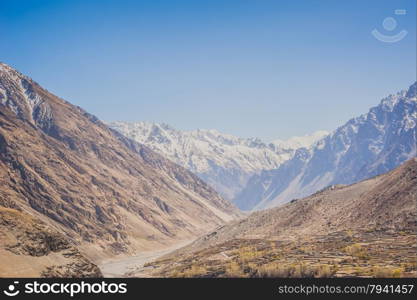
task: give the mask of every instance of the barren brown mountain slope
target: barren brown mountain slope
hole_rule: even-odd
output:
[[[48,92],[32,80],[6,65],[0,63],[0,206],[26,212],[61,232],[95,261],[121,253],[126,254],[168,245],[195,237],[238,216],[237,210],[197,177],[185,169],[156,154],[145,147],[120,136],[93,116]]]
[[[413,158],[391,172],[348,186],[332,186],[309,197],[296,200],[279,207],[254,213],[246,218],[232,222],[195,241],[190,245],[174,252],[131,273],[131,276],[198,277],[335,277],[354,276],[369,277],[416,276],[417,260],[416,244],[417,214],[417,158]]]
[[[49,228],[42,222],[32,217],[27,214],[13,209],[0,207],[0,272],[0,277],[101,277],[102,275],[98,267],[85,258],[63,235]]]
[[[313,235],[326,234],[337,231],[370,228],[380,228],[398,230],[415,227],[417,214],[416,208],[417,202],[417,158],[410,160],[391,172],[348,186],[332,186],[309,197],[296,200],[276,208],[256,212],[244,219],[226,225],[196,241],[194,246],[199,248],[214,243],[222,242],[235,238],[261,238],[285,240],[295,240],[301,237]]]

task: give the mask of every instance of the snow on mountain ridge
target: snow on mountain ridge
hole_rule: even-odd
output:
[[[367,113],[350,120],[316,143],[306,154],[306,159],[300,160],[295,156],[276,169],[256,174],[249,180],[247,186],[235,199],[236,203],[251,203],[248,209],[262,209],[279,205],[293,199],[307,196],[327,186],[335,184],[349,184],[387,172],[398,166],[405,161],[416,156],[416,135],[417,111],[416,82],[407,91],[403,91],[385,98],[376,106],[371,108]],[[264,182],[272,183],[265,188]]]
[[[254,171],[265,168],[272,168],[280,164],[285,158],[269,149],[266,144],[259,146],[257,151],[253,139],[248,139],[238,138],[231,135],[223,134],[215,130],[210,130],[180,131],[164,124],[144,122],[133,123],[113,122],[109,124],[114,128],[139,142],[144,144],[151,148],[158,150],[169,158],[194,171],[200,173],[208,171],[209,166],[208,161],[212,161],[219,165],[226,167],[237,167],[238,160],[242,169],[246,171]],[[254,152],[258,152],[256,160],[250,160],[247,158],[253,158]],[[260,162],[258,157],[270,158]]]
[[[49,105],[43,100],[41,95],[34,90],[33,84],[38,85],[29,78],[6,64],[0,62],[0,103],[10,108],[17,116],[21,116],[25,115],[35,126],[36,124],[46,126],[52,117]]]
[[[272,144],[268,144],[257,138],[244,138],[222,133],[214,129],[201,129],[190,131],[180,131],[167,124],[144,122],[129,123],[125,122],[112,122],[108,125],[130,138],[145,145],[180,165],[185,167],[201,177],[225,197],[231,200],[244,186],[249,177],[264,170],[270,170],[276,168],[282,163],[292,157],[296,149],[290,145],[284,148]]]
[[[320,130],[311,134],[302,136],[298,136],[292,137],[286,140],[276,140],[271,143],[279,147],[291,149],[305,148],[309,148],[315,144],[315,143],[323,138],[329,134],[329,131]]]

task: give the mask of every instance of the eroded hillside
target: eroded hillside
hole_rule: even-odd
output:
[[[309,197],[272,209],[253,213],[248,217],[219,228],[188,246],[131,274],[133,276],[144,273],[152,276],[197,277],[292,277],[367,276],[380,277],[403,276],[416,276],[416,249],[417,161],[415,157],[393,171],[350,186],[332,186]]]

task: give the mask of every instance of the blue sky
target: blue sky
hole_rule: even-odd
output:
[[[416,78],[416,0],[344,1],[323,0],[227,1],[84,1],[0,0],[0,60],[20,70],[60,97],[80,106],[104,120],[149,121],[164,122],[181,129],[213,128],[243,137],[259,137],[268,140],[306,134],[321,129],[332,130],[352,117],[365,112],[386,95],[408,87]],[[385,34],[393,35],[404,29],[409,33],[402,41],[390,44],[376,40],[370,33],[374,28]],[[393,17],[397,22],[397,28],[389,32],[383,28],[382,23],[386,17]],[[394,9],[407,9],[407,15],[394,15]]]

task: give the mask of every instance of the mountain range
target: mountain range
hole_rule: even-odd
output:
[[[213,189],[193,173],[109,128],[95,117],[82,109],[52,94],[31,79],[5,64],[0,63],[0,208],[8,210],[0,214],[3,235],[9,236],[6,241],[15,241],[13,237],[25,236],[25,230],[33,223],[45,224],[41,231],[61,232],[63,239],[81,251],[84,256],[96,263],[106,258],[135,253],[140,250],[155,249],[193,238],[240,215],[239,211],[229,202],[220,197]],[[32,251],[9,252],[11,245],[2,243],[0,248],[16,261],[18,256],[33,257]],[[62,261],[54,260],[52,255],[47,268],[61,266]],[[36,237],[29,235],[28,244],[35,243]],[[26,221],[30,222],[17,227],[12,224]],[[46,271],[38,267],[38,276]],[[50,240],[42,232],[41,239]],[[17,220],[22,215],[30,217]],[[84,272],[79,269],[79,277]]]
[[[181,131],[164,124],[142,122],[136,123],[117,122],[105,123],[82,109],[54,95],[31,79],[6,64],[0,63],[0,258],[0,277],[101,277],[103,262],[110,266],[123,259],[131,269],[127,276],[210,277],[288,277],[415,276],[416,184],[417,175],[416,140],[417,109],[416,82],[407,90],[387,97],[365,114],[353,119],[330,133],[320,131],[311,135],[266,143],[256,138],[241,138],[211,130]],[[177,248],[191,240],[191,244],[145,266],[130,266],[138,253]],[[259,210],[248,215],[240,211],[236,206],[244,210]]]
[[[258,138],[242,138],[212,130],[180,131],[168,125],[148,122],[109,122],[109,126],[126,136],[148,147],[158,153],[193,172],[210,185],[226,199],[235,203],[240,208],[245,208],[233,199],[244,189],[250,177],[263,171],[275,169],[292,157],[297,149],[301,147],[308,148],[321,138],[327,135],[327,131],[318,131],[310,135],[299,137],[294,137],[288,140],[276,140],[267,144]]]
[[[368,113],[352,119],[319,141],[310,149],[298,149],[293,158],[280,165],[277,169],[264,171],[251,177],[243,191],[236,197],[235,202],[249,204],[247,208],[258,209],[276,206],[294,199],[304,197],[328,186],[336,184],[349,184],[381,174],[388,172],[409,159],[416,156],[416,135],[417,111],[416,82],[409,89],[387,97],[380,102],[380,104],[370,109]]]
[[[134,123],[120,122],[113,122],[108,125],[126,136],[146,146],[196,174],[226,198],[243,210],[257,210],[276,206],[294,199],[307,196],[330,185],[339,184],[349,184],[387,172],[416,155],[416,129],[417,115],[416,82],[409,89],[387,97],[367,113],[352,119],[332,132],[319,131],[309,136],[292,138],[286,141],[277,140],[270,143],[266,143],[257,138],[244,139],[221,133],[215,130],[180,131],[164,124],[141,122]]]

